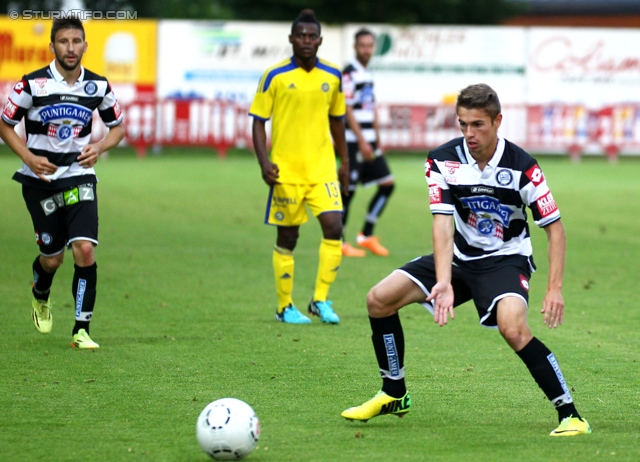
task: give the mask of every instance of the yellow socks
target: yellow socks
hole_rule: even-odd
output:
[[[328,296],[329,289],[336,277],[342,258],[342,240],[336,240],[322,239],[319,250],[319,262],[314,294],[313,301],[326,301]]]
[[[273,256],[272,260],[273,264],[276,288],[278,300],[278,313],[281,313],[289,304],[293,304],[292,296],[294,269],[294,263],[293,252],[282,247],[274,246]]]

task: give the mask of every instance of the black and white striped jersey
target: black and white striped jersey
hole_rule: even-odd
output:
[[[76,160],[82,150],[90,141],[93,115],[93,111],[97,109],[99,115],[107,127],[112,127],[122,122],[123,118],[120,108],[107,79],[83,68],[77,82],[70,87],[57,70],[54,61],[48,66],[26,75],[14,87],[5,105],[2,115],[3,121],[16,126],[24,116],[27,140],[26,145],[34,154],[47,157],[50,162],[58,166],[57,172],[49,176],[51,183],[43,182],[25,164],[14,174],[13,179],[23,184],[44,189],[58,189],[96,181],[94,169],[81,167]]]
[[[376,142],[376,133],[374,128],[375,110],[374,82],[372,73],[360,63],[356,59],[344,68],[343,73],[343,87],[347,106],[350,106],[353,110],[355,118],[361,128],[361,131],[366,141],[371,142]],[[357,142],[357,138],[352,129],[350,129],[347,120],[346,131],[346,142]]]
[[[455,227],[454,244],[454,261],[465,262],[476,268],[482,268],[483,263],[489,264],[492,257],[521,256],[527,262],[531,272],[535,271],[532,255],[532,248],[526,208],[530,209],[534,223],[541,228],[560,219],[560,214],[541,169],[534,158],[513,143],[500,138],[494,156],[481,172],[470,153],[464,138],[459,137],[431,151],[425,164],[426,179],[429,187],[431,213],[453,215]]]

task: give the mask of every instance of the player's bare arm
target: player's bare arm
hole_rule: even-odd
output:
[[[348,188],[349,184],[349,162],[348,153],[345,135],[345,126],[343,118],[330,117],[330,131],[337,151],[341,159],[341,164],[338,171],[339,180],[341,185],[341,191],[344,196],[348,196],[349,194]]]
[[[96,143],[86,145],[77,160],[80,166],[87,168],[93,167],[97,162],[100,154],[118,145],[125,135],[124,125],[122,123],[110,128],[108,133],[103,139]]]
[[[270,161],[267,154],[266,144],[267,140],[266,129],[266,121],[254,117],[252,127],[252,135],[255,153],[262,171],[262,177],[267,185],[271,186],[278,184],[279,172],[278,166]]]
[[[346,116],[349,127],[353,132],[357,138],[358,142],[358,147],[365,161],[369,162],[369,161],[373,160],[373,152],[371,144],[365,140],[360,126],[356,118],[352,107],[347,105],[346,110]]]
[[[543,321],[550,328],[555,328],[563,323],[564,307],[564,302],[562,294],[562,285],[565,262],[566,246],[566,237],[563,224],[560,219],[544,228],[547,234],[548,242],[549,273],[547,289],[543,302],[543,306],[541,311],[544,315]]]
[[[15,131],[13,126],[7,123],[3,120],[0,120],[0,136],[5,143],[40,179],[48,183],[51,180],[44,175],[51,175],[57,171],[57,166],[49,162],[47,158],[43,156],[37,156],[30,151]]]
[[[428,302],[432,302],[434,307],[434,322],[441,326],[448,324],[448,317],[455,318],[454,307],[454,295],[453,288],[451,284],[451,277],[453,254],[453,235],[454,233],[452,219],[450,215],[435,214],[432,228],[434,255],[437,281],[426,300]]]

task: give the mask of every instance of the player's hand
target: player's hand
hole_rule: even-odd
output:
[[[349,196],[349,164],[343,162],[340,166],[338,172],[338,177],[340,182],[342,195],[345,197]]]
[[[55,165],[49,162],[47,158],[43,156],[38,156],[34,154],[27,158],[25,162],[31,171],[37,175],[40,179],[46,182],[50,182],[51,180],[45,176],[47,175],[52,175],[57,171],[58,167]]]
[[[101,152],[95,144],[87,144],[83,149],[80,155],[77,159],[80,166],[84,168],[90,168],[94,166],[97,162],[99,156]]]
[[[278,179],[279,177],[279,169],[277,165],[267,160],[264,164],[261,164],[262,176],[263,179],[267,185],[272,186],[279,183]]]
[[[454,294],[452,285],[450,283],[438,282],[433,287],[430,294],[426,299],[427,302],[431,302],[434,307],[434,322],[442,326],[448,323],[448,317],[455,318],[454,309]]]
[[[374,156],[374,152],[372,147],[370,143],[366,141],[362,140],[358,140],[358,147],[361,154],[365,162],[370,162],[373,160]]]
[[[544,315],[543,322],[548,325],[549,328],[556,328],[563,323],[564,307],[564,301],[560,290],[548,290],[543,300],[543,307],[541,311]]]

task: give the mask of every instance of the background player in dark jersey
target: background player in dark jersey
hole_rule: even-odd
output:
[[[378,184],[377,192],[370,201],[364,224],[356,239],[359,246],[381,256],[388,256],[388,250],[380,244],[379,239],[373,233],[374,227],[383,211],[394,189],[394,180],[380,146],[377,115],[376,115],[373,77],[367,67],[375,48],[375,37],[371,31],[363,28],[356,32],[354,46],[356,57],[343,71],[343,82],[347,107],[346,114],[347,124],[346,135],[349,157],[350,174],[349,195],[343,198],[344,211],[343,216],[343,225],[346,226],[350,204],[353,199],[358,183],[368,186]],[[354,247],[345,240],[342,247],[343,256],[362,257],[366,255],[365,251]]]
[[[121,111],[106,79],[82,67],[81,60],[87,49],[85,34],[81,21],[77,19],[55,19],[52,24],[50,50],[56,57],[49,66],[26,75],[15,85],[3,111],[0,126],[0,137],[24,162],[12,178],[22,184],[23,196],[32,219],[40,252],[33,263],[33,284],[32,319],[38,331],[46,334],[52,330],[50,291],[55,273],[63,262],[65,245],[71,248],[75,265],[72,288],[75,304],[75,324],[72,330],[72,346],[84,349],[94,349],[100,346],[89,337],[89,325],[95,304],[97,280],[97,267],[94,257],[94,246],[98,244],[97,181],[93,167],[101,153],[117,145],[124,136]],[[110,132],[97,143],[90,143],[93,110],[97,110]],[[26,145],[13,129],[24,116],[27,138]]]
[[[543,343],[532,335],[527,319],[529,279],[535,269],[526,212],[528,206],[534,222],[545,230],[548,236],[549,276],[542,309],[544,323],[553,329],[563,322],[564,302],[561,291],[565,259],[566,239],[559,212],[542,172],[535,159],[517,146],[497,136],[502,117],[498,95],[488,85],[478,84],[463,89],[457,99],[456,109],[463,136],[431,151],[425,165],[433,217],[433,255],[417,258],[391,274],[370,290],[367,299],[374,349],[383,379],[382,391],[361,406],[345,410],[341,416],[351,420],[367,420],[381,414],[404,415],[412,405],[404,382],[404,336],[397,310],[411,303],[421,303],[434,314],[434,321],[442,327],[454,316],[454,307],[473,299],[482,325],[497,329],[512,349],[517,353],[558,413],[560,424],[550,436],[570,436],[591,433],[589,425],[578,413],[555,357]]]

